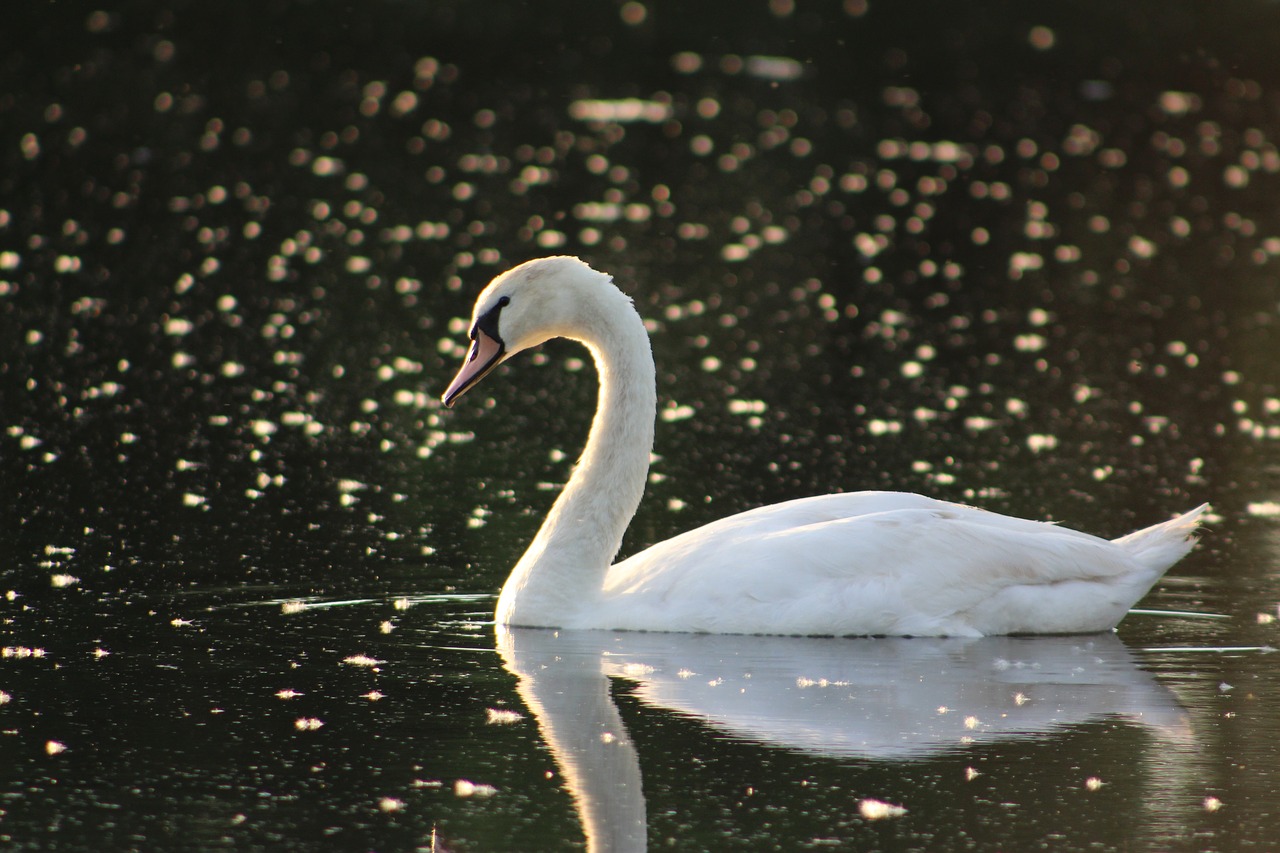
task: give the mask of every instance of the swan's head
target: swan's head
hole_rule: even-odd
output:
[[[610,285],[610,276],[594,270],[584,262],[574,257],[561,256],[537,259],[520,265],[496,277],[482,292],[475,303],[469,335],[471,343],[464,363],[442,397],[443,404],[450,406],[507,357],[556,337],[576,337],[589,318],[602,290],[617,290]]]

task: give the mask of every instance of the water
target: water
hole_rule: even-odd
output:
[[[577,849],[588,843],[683,849],[1265,849],[1275,834],[1277,581],[1280,511],[1280,291],[1279,18],[1274,4],[1079,6],[792,4],[677,8],[629,4],[264,4],[252,14],[177,3],[100,11],[24,6],[0,37],[0,559],[4,653],[0,666],[0,838],[13,849]],[[1210,500],[1216,513],[1202,547],[1172,571],[1112,638],[946,642],[733,640],[612,636],[494,638],[492,598],[567,475],[595,400],[584,353],[559,343],[497,372],[449,413],[434,402],[458,363],[472,296],[494,274],[521,259],[572,252],[611,272],[652,323],[661,407],[653,478],[625,551],[759,503],[841,489],[900,487],[1115,536]],[[871,800],[907,809],[878,819]]]

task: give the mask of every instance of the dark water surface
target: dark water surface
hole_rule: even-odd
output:
[[[1272,3],[773,3],[220,3],[10,4],[0,43],[0,848],[20,850],[524,850],[595,849],[1268,850],[1280,834],[1280,689],[1270,648],[1280,642],[1280,10]],[[582,351],[556,343],[499,371],[450,413],[435,402],[459,361],[471,299],[491,276],[515,263],[552,252],[577,254],[612,274],[652,322],[661,406],[653,479],[624,547],[628,552],[733,511],[806,494],[868,488],[906,489],[1116,536],[1210,500],[1216,511],[1203,545],[1151,592],[1115,636],[977,641],[817,640],[520,633],[494,640],[493,597],[570,470],[594,405],[593,372]]]

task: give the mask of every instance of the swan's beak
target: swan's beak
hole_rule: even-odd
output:
[[[506,351],[502,341],[487,334],[477,325],[472,332],[472,343],[465,362],[441,398],[446,407],[451,407],[455,401],[492,370],[501,360]]]

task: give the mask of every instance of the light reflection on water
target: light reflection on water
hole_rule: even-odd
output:
[[[95,12],[78,21],[58,7],[23,7],[3,53],[0,138],[0,562],[5,656],[0,662],[0,837],[19,848],[412,849],[438,839],[455,849],[554,849],[581,846],[580,816],[491,636],[492,597],[573,464],[595,396],[582,353],[559,344],[492,378],[472,405],[444,416],[434,400],[456,363],[472,294],[496,271],[533,255],[574,251],[614,274],[651,322],[662,404],[654,478],[625,546],[628,551],[749,506],[833,489],[906,488],[1116,536],[1208,499],[1218,512],[1202,546],[1142,603],[1155,610],[1223,613],[1225,620],[1134,614],[1120,628],[1128,668],[1174,694],[1191,727],[1175,749],[1123,714],[1079,714],[1054,732],[971,743],[935,756],[822,754],[731,728],[721,716],[659,702],[624,671],[596,698],[618,714],[637,752],[650,842],[687,849],[861,845],[1018,849],[1038,845],[1233,848],[1275,837],[1276,692],[1266,648],[1277,645],[1280,380],[1275,357],[1280,255],[1274,11],[1244,3],[1194,23],[1165,4],[1093,10],[1087,29],[1022,22],[1026,11],[987,7],[961,21],[850,1],[830,11],[784,2],[695,11],[638,4],[570,4],[561,15],[502,4],[373,4],[355,21],[300,3],[241,18],[198,7]],[[867,797],[907,807],[906,815],[870,823],[855,808]],[[492,726],[487,711],[515,711],[524,719]]]
[[[1145,801],[1138,808],[1172,812],[1153,817],[1165,827],[1183,823],[1194,808],[1198,780],[1179,774],[1171,763],[1150,771],[1148,753],[1187,752],[1195,741],[1187,716],[1171,693],[1142,670],[1115,636],[960,640],[823,640],[542,631],[525,629],[499,633],[499,648],[508,669],[520,677],[520,695],[535,717],[577,801],[591,849],[645,849],[647,822],[642,763],[609,694],[608,677],[636,683],[631,694],[649,708],[667,709],[733,738],[791,751],[870,762],[916,762],[915,770],[932,777],[931,759],[975,760],[956,778],[935,780],[971,808],[993,792],[979,777],[995,772],[1008,785],[1013,774],[991,768],[982,746],[1020,741],[1052,744],[1074,729],[1125,720],[1146,730],[1151,742],[1130,758],[1140,769],[1104,783],[1137,785]],[[881,780],[882,788],[849,791],[868,798],[902,796],[902,780]],[[771,785],[767,777],[749,777],[746,796],[769,799]],[[1097,775],[1060,783],[1096,792],[1104,784]],[[1052,813],[1057,806],[1019,797],[1018,806],[1032,812]],[[842,843],[865,843],[875,838],[869,827],[855,835],[841,834]],[[949,846],[957,840],[933,829],[931,844]],[[696,799],[697,791],[685,790],[680,800]],[[899,840],[913,842],[909,828]]]
[[[1225,832],[1203,802],[1218,797],[1242,832],[1263,830],[1249,792],[1271,784],[1275,740],[1264,737],[1230,748],[1259,778],[1257,788],[1222,770],[1215,755],[1248,718],[1250,730],[1272,732],[1275,719],[1257,711],[1280,697],[1261,673],[1270,665],[1259,650],[1171,646],[1190,617],[1131,616],[1122,635],[982,640],[838,640],[533,631],[502,633],[495,655],[488,601],[472,595],[380,595],[301,601],[285,589],[227,604],[221,594],[156,597],[139,603],[171,638],[161,646],[130,624],[140,618],[123,602],[114,608],[111,635],[54,640],[39,658],[5,661],[13,685],[7,744],[13,766],[28,766],[27,789],[57,796],[10,798],[5,807],[9,827],[53,819],[71,839],[92,827],[109,850],[137,834],[179,846],[269,844],[281,849],[423,843],[433,833],[465,848],[545,849],[581,835],[614,840],[593,849],[639,849],[636,838],[679,849],[708,849],[730,836],[745,844],[823,837],[859,844],[960,845],[976,826],[1003,846],[1030,846],[1046,833],[1060,833],[1067,845],[1178,844],[1197,832]],[[893,828],[856,817],[852,804],[868,797],[909,810]],[[48,828],[17,840],[56,839]],[[1216,636],[1245,635],[1236,624]]]

